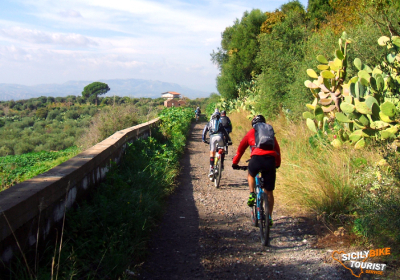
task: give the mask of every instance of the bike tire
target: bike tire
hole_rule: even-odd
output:
[[[253,226],[258,227],[257,209],[256,205],[255,204],[254,206],[250,208],[250,214],[251,222]]]
[[[259,212],[260,210],[260,216],[261,220],[259,222],[260,232],[261,242],[263,246],[269,246],[269,235],[270,231],[269,222],[268,198],[266,192],[261,195],[260,207]]]
[[[214,173],[215,178],[214,183],[216,188],[219,188],[220,184],[221,177],[222,175],[222,170],[221,161],[220,159],[217,163],[216,167],[215,165],[215,170],[217,170],[217,174]]]

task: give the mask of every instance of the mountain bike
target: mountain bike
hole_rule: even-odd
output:
[[[250,214],[251,221],[253,226],[260,228],[260,236],[261,242],[263,246],[269,246],[269,242],[270,224],[269,220],[270,216],[268,204],[268,197],[266,193],[263,189],[263,183],[261,179],[261,172],[255,177],[256,185],[255,191],[256,195],[256,201],[255,206],[251,207]],[[238,169],[241,170],[246,170],[249,168],[246,166],[239,166]]]
[[[212,181],[217,189],[218,188],[219,188],[222,175],[222,157],[224,154],[228,154],[227,151],[228,146],[229,144],[224,145],[226,146],[221,146],[217,145],[217,152],[215,153],[214,164],[213,174]],[[204,142],[207,144],[209,144],[208,140]]]

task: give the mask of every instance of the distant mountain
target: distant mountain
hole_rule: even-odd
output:
[[[115,94],[116,96],[147,97],[156,98],[161,97],[161,93],[168,91],[175,91],[191,99],[199,97],[208,97],[210,93],[200,91],[184,87],[178,84],[158,81],[138,79],[113,79],[109,80],[97,80],[101,82],[107,83],[111,90],[104,96],[112,96]],[[0,84],[0,101],[15,100],[28,99],[42,96],[63,97],[70,95],[81,95],[84,87],[94,81],[70,81],[62,84],[43,84],[31,86],[27,86],[15,84]]]

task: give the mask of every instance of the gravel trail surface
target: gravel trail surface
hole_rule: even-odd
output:
[[[271,230],[271,247],[263,247],[260,242],[259,229],[251,225],[249,208],[246,204],[248,196],[247,175],[246,171],[236,171],[231,168],[232,159],[237,147],[238,142],[229,148],[220,188],[216,189],[207,177],[209,165],[209,146],[202,143],[201,136],[205,122],[193,123],[184,158],[180,161],[182,167],[178,186],[174,194],[170,196],[166,213],[162,222],[152,237],[149,247],[149,257],[139,270],[138,279],[301,279],[376,279],[364,273],[360,278],[353,277],[350,272],[338,263],[333,261],[331,256],[333,251],[342,248],[320,248],[317,244],[316,226],[305,217],[287,215],[278,196],[275,197],[274,224]]]

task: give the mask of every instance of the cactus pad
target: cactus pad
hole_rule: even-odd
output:
[[[396,113],[396,109],[395,105],[391,102],[389,101],[387,101],[380,105],[381,112],[385,115],[389,117],[393,117]]]
[[[369,108],[365,102],[359,102],[357,103],[356,103],[355,107],[358,112],[362,114],[372,114],[372,110]]]
[[[331,143],[331,145],[335,147],[335,148],[339,148],[342,147],[342,142],[338,139],[334,139]]]
[[[331,79],[335,78],[335,75],[331,72],[329,70],[325,70],[321,72],[322,77],[325,79]]]
[[[328,60],[322,55],[318,55],[317,58],[317,59],[320,63],[327,64],[328,64]]]
[[[352,113],[355,109],[355,106],[347,102],[343,102],[340,104],[340,108],[344,113],[348,114]]]
[[[365,147],[365,142],[364,138],[361,138],[355,145],[355,149],[361,149]]]
[[[314,116],[309,112],[303,112],[302,116],[303,116],[304,119],[311,118],[309,119],[314,119]]]
[[[308,118],[306,122],[307,125],[309,129],[315,133],[317,133],[317,131],[314,121]]]
[[[307,74],[312,78],[318,79],[318,75],[317,74],[313,69],[307,69]]]
[[[345,115],[343,113],[337,112],[335,115],[336,119],[340,122],[344,123],[348,123],[352,121]]]
[[[359,58],[355,58],[354,63],[354,64],[358,70],[362,70],[362,63],[360,59]]]

